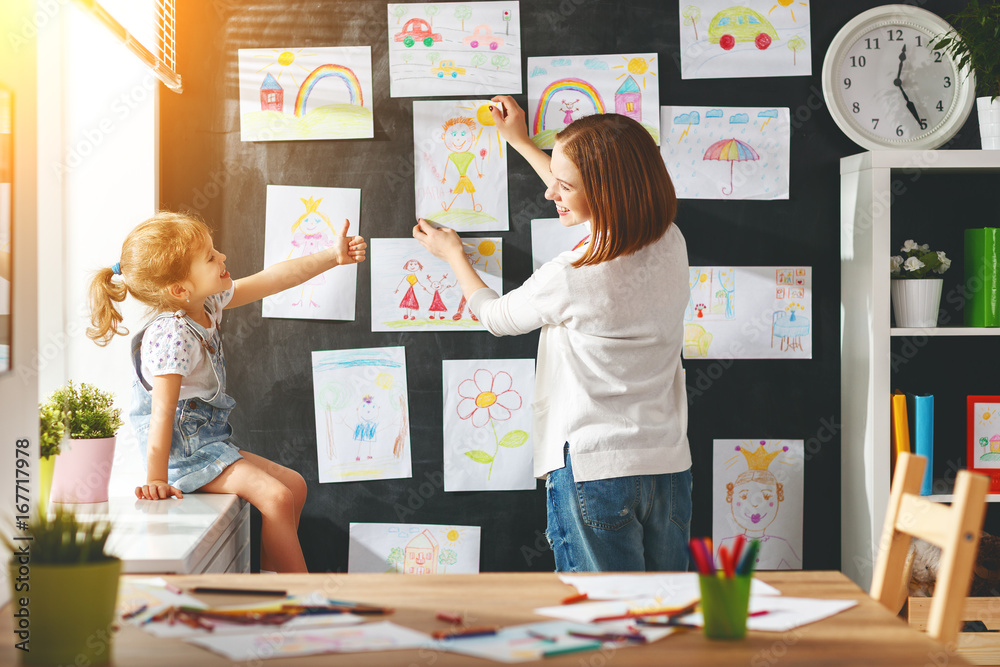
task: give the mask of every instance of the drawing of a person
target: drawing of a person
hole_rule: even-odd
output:
[[[395,293],[398,293],[404,282],[407,283],[407,289],[402,300],[398,306],[408,312],[404,312],[403,319],[417,319],[417,312],[420,307],[415,294],[414,287],[419,285],[424,291],[428,291],[419,281],[416,275],[417,271],[423,270],[422,264],[414,258],[406,262],[403,267],[407,273],[398,284]]]
[[[441,313],[438,317],[444,321],[447,309],[441,297],[440,292],[451,288],[457,284],[457,280],[450,285],[444,285],[444,280],[448,277],[445,273],[439,281],[434,281],[428,273],[427,277],[430,287],[434,290],[432,302],[429,308],[430,313],[429,318],[435,320],[435,313]]]
[[[355,427],[354,440],[359,443],[355,461],[361,461],[361,451],[364,444],[368,443],[367,459],[372,459],[372,444],[377,438],[379,408],[375,403],[372,395],[366,393],[357,409],[358,421]]]
[[[446,184],[449,163],[453,163],[458,171],[459,178],[456,184],[451,190],[454,195],[453,199],[447,204],[440,202],[444,211],[448,211],[460,194],[466,193],[470,195],[473,210],[477,212],[482,211],[482,206],[475,203],[474,194],[476,190],[467,174],[470,164],[475,167],[479,178],[484,177],[476,161],[476,155],[470,151],[477,139],[475,135],[476,123],[469,117],[455,117],[447,120],[443,126],[442,140],[449,151],[441,182]]]
[[[783,486],[768,469],[770,462],[788,449],[787,447],[773,452],[766,452],[762,442],[756,451],[750,453],[746,447],[736,447],[747,459],[748,469],[726,485],[726,502],[730,504],[731,515],[747,539],[756,539],[760,541],[760,548],[755,569],[801,569],[801,560],[787,540],[777,535],[768,535],[764,532],[776,519],[780,505],[784,500]],[[736,537],[732,536],[722,540],[719,545],[731,549]]]
[[[564,112],[563,124],[568,125],[573,122],[573,113],[578,110],[577,104],[580,99],[575,99],[571,101],[562,98],[560,110]]]
[[[301,200],[307,209],[293,224],[291,228],[292,236],[292,249],[288,256],[289,260],[293,255],[301,257],[313,254],[331,246],[336,235],[331,222],[327,215],[317,209],[323,198],[316,199],[310,198]],[[302,284],[298,301],[292,302],[292,306],[304,305],[306,288],[310,290],[309,303],[311,307],[320,307],[312,298],[316,287],[325,283],[325,275],[322,273]]]

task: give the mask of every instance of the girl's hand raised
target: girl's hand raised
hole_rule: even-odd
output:
[[[162,480],[153,480],[142,486],[135,487],[135,496],[140,499],[153,500],[166,499],[172,497],[183,498],[183,493],[175,487]]]
[[[335,253],[338,265],[348,265],[363,262],[366,257],[366,252],[367,244],[362,236],[355,236],[348,240],[347,235],[350,225],[349,220],[345,219],[344,226],[334,239],[333,245],[331,246]]]

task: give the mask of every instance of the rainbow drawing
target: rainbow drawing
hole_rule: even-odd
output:
[[[544,120],[551,98],[558,93],[565,91],[576,91],[588,97],[594,105],[597,114],[605,113],[604,103],[596,89],[589,83],[580,79],[572,78],[567,78],[552,82],[541,93],[533,124],[533,135],[539,134],[544,128]]]
[[[360,82],[354,72],[348,67],[332,64],[324,64],[313,70],[305,79],[299,89],[294,108],[294,115],[301,118],[305,113],[307,100],[317,82],[326,77],[335,76],[339,78],[347,85],[350,95],[350,104],[364,106],[363,95]]]

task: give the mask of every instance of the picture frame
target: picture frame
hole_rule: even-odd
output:
[[[990,479],[990,493],[1000,493],[1000,395],[967,395],[967,469],[987,475]]]

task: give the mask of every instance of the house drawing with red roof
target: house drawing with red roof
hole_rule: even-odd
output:
[[[260,102],[262,111],[273,110],[283,112],[283,89],[269,72],[263,82],[260,89]]]
[[[425,529],[409,541],[404,550],[404,560],[403,573],[408,574],[433,574],[437,572],[439,545],[430,532]]]

